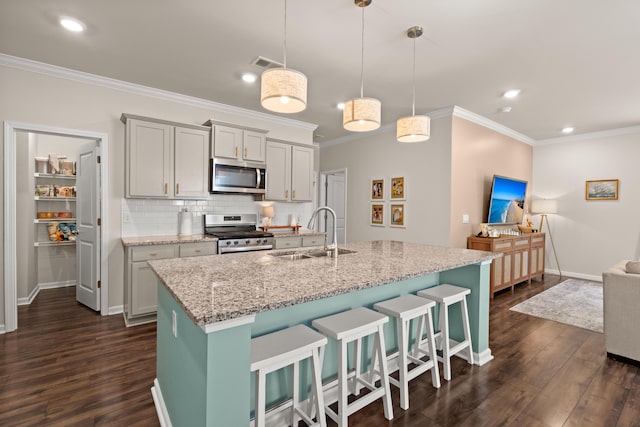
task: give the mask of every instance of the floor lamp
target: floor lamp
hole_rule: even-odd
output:
[[[540,214],[540,224],[538,228],[538,232],[542,232],[543,223],[546,222],[549,236],[560,278],[562,278],[562,275],[558,260],[552,235],[547,216],[552,213],[557,213],[557,201],[550,199],[538,199],[532,201],[532,214]]]

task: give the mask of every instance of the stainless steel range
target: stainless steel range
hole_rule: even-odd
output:
[[[218,254],[262,250],[269,250],[273,248],[273,234],[261,231],[256,229],[257,219],[257,214],[204,214],[204,226],[206,234],[214,236],[218,238]]]

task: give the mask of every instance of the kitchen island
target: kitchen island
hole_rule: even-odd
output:
[[[479,365],[492,359],[488,343],[489,292],[489,263],[500,254],[392,241],[373,241],[342,245],[341,249],[351,251],[335,258],[325,257],[291,260],[275,256],[293,251],[269,251],[152,261],[148,262],[163,283],[158,288],[157,377],[152,391],[160,419],[174,425],[215,426],[239,426],[248,424],[253,404],[252,380],[249,370],[250,338],[301,323],[309,325],[313,319],[361,306],[371,307],[374,303],[443,283],[449,283],[472,289],[468,298],[473,350]],[[278,372],[268,385],[268,402],[277,403],[289,395],[286,372]],[[335,342],[330,341],[326,349],[323,378],[328,389],[337,370]],[[395,347],[393,321],[387,327],[389,351]],[[461,325],[452,322],[453,337],[461,336]]]

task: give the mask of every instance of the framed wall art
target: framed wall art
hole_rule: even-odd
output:
[[[390,199],[393,200],[406,200],[406,181],[405,177],[393,177],[390,181],[391,192]]]
[[[390,226],[395,227],[406,227],[406,208],[405,204],[390,204]]]
[[[585,196],[586,200],[618,200],[618,189],[619,179],[611,179],[609,180],[592,180],[586,181],[586,189]]]
[[[384,226],[384,204],[371,204],[370,219],[370,225],[375,226]]]
[[[376,201],[380,201],[384,200],[384,179],[372,179],[371,182],[371,200]]]

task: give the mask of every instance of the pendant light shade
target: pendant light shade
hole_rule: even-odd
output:
[[[423,32],[423,27],[415,26],[407,29],[407,36],[413,40],[413,87],[412,116],[402,117],[397,120],[397,141],[405,143],[423,142],[430,138],[430,117],[422,115],[415,116],[415,39],[421,36]]]
[[[422,142],[428,140],[430,137],[430,117],[421,115],[416,116],[411,116],[403,117],[397,120],[397,141],[405,143]]]
[[[284,0],[284,41],[283,46],[284,58],[283,67],[271,69],[264,71],[261,76],[261,105],[268,110],[280,113],[296,113],[302,111],[306,108],[307,100],[307,79],[305,75],[298,71],[287,68],[286,47],[286,0]]]
[[[284,68],[275,68],[264,71],[261,76],[261,104],[265,109],[276,112],[285,113],[296,113],[302,111],[306,108],[307,100],[307,77],[302,73],[295,70]]]
[[[362,132],[371,131],[379,128],[381,120],[381,102],[373,98],[356,98],[346,102],[343,111],[343,125],[346,130],[356,132]]]
[[[360,98],[355,98],[345,102],[343,112],[343,126],[345,130],[356,132],[363,132],[375,130],[380,127],[381,119],[381,103],[378,99],[364,97],[364,8],[370,4],[372,0],[354,0],[355,5],[362,8],[362,23],[361,66],[361,75]]]

